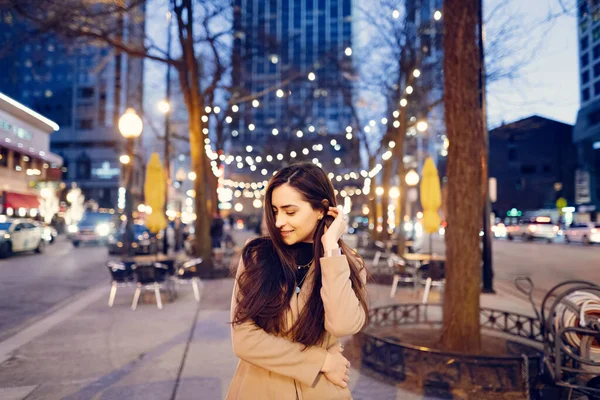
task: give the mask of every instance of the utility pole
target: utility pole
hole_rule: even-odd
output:
[[[166,96],[165,101],[169,106],[167,112],[165,113],[164,126],[165,135],[164,140],[164,161],[166,180],[166,184],[164,208],[165,217],[168,208],[169,190],[171,178],[170,167],[170,116],[172,110],[170,106],[171,88],[171,64],[167,62],[166,83]],[[171,58],[171,42],[172,38],[171,29],[171,24],[172,14],[170,10],[166,14],[167,22],[167,57],[169,61]],[[163,237],[163,253],[168,255],[168,222]]]
[[[484,142],[482,158],[483,180],[484,205],[482,210],[483,216],[482,227],[483,231],[482,270],[482,293],[495,293],[493,286],[493,270],[492,245],[490,224],[491,206],[489,188],[489,177],[488,173],[489,169],[489,137],[487,128],[486,91],[485,68],[483,14],[483,0],[479,0],[478,19],[478,26],[480,73],[479,79],[480,97],[481,116],[483,120],[483,138]]]

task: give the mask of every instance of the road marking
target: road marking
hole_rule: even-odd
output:
[[[84,309],[99,298],[101,295],[106,294],[106,284],[99,284],[87,290],[75,300],[58,309],[54,312],[50,313],[38,321],[30,325],[14,335],[1,342],[0,343],[0,364],[4,363],[10,356],[12,352],[33,340]]]

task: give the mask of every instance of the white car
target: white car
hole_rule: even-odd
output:
[[[595,243],[600,243],[600,224],[587,223],[589,224],[576,224],[572,225],[564,231],[565,242],[569,243],[572,242],[580,242],[585,245],[589,245]]]
[[[36,225],[33,221],[25,219],[4,219],[0,221],[0,257],[7,257],[16,252],[33,251],[40,253],[45,249],[46,242],[43,238],[43,229]]]
[[[510,225],[506,227],[506,235],[508,240],[512,240],[516,237],[518,237],[525,241],[532,241],[536,239],[542,239],[551,242],[558,236],[559,226],[553,223],[550,217],[537,217],[532,219],[521,221],[516,225]]]

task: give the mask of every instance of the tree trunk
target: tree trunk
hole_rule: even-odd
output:
[[[481,194],[482,174],[481,163],[483,128],[479,98],[478,80],[480,63],[477,44],[478,0],[444,0],[444,20],[445,26],[444,45],[444,99],[446,124],[450,144],[448,162],[448,229],[446,235],[446,285],[443,307],[443,329],[442,342],[446,350],[475,353],[481,351],[480,323],[481,256],[479,232],[481,225],[481,211],[483,206]]]
[[[380,237],[381,240],[387,240],[389,236],[388,227],[388,219],[389,195],[391,186],[393,159],[388,160],[383,162],[382,186],[384,190],[384,192],[381,197],[380,200],[382,207],[382,229]]]
[[[369,212],[369,223],[373,223],[373,227],[371,230],[371,236],[373,240],[378,240],[379,236],[377,230],[378,218],[377,205],[377,201],[375,191],[376,187],[374,177],[371,181],[370,191],[368,196]],[[375,166],[375,157],[369,157],[369,171],[373,170]]]
[[[197,174],[194,183],[194,189],[196,194],[195,205],[196,220],[195,225],[195,249],[196,255],[204,260],[204,268],[209,269],[213,267],[210,234],[210,215],[207,205],[206,180],[207,172],[205,161],[206,157],[204,139],[202,131],[204,126],[201,116],[204,111],[204,99],[201,95],[200,84],[200,74],[198,62],[195,56],[194,44],[193,15],[193,0],[173,0],[173,9],[177,19],[178,35],[182,50],[182,59],[185,65],[179,68],[179,77],[181,89],[187,106],[189,118],[189,136],[192,170]]]
[[[404,215],[406,211],[407,197],[407,187],[405,179],[406,172],[404,162],[404,149],[407,127],[406,108],[401,108],[399,117],[400,125],[397,129],[395,140],[395,157],[397,160],[397,171],[399,179],[399,187],[400,195],[397,207],[400,207],[398,214],[399,216],[397,238],[397,254],[401,256],[404,255],[406,239],[404,229]]]

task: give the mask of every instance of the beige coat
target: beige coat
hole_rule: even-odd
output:
[[[350,276],[350,268],[345,255],[332,257],[321,258],[322,287],[320,293],[324,304],[326,337],[322,346],[311,346],[303,352],[304,345],[285,338],[267,333],[252,322],[232,326],[232,335],[233,351],[240,360],[226,399],[231,400],[340,400],[352,398],[349,389],[343,389],[329,382],[320,371],[326,357],[327,349],[339,343],[338,338],[358,333],[365,323],[365,313],[351,285]],[[315,269],[311,268],[298,296],[294,292],[286,318],[288,328],[295,322],[307,301],[313,286]],[[230,308],[232,321],[237,302],[238,285],[237,280],[244,267],[240,260]],[[366,270],[362,269],[361,276],[363,284],[366,280]]]

